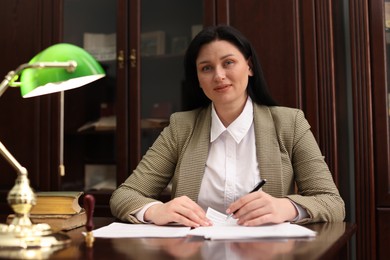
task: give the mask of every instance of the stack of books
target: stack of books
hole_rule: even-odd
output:
[[[49,224],[54,232],[61,231],[66,231],[85,225],[87,220],[86,211],[79,205],[79,199],[83,193],[79,191],[52,191],[48,192],[37,192],[37,202],[35,206],[33,206],[30,212],[30,219],[34,224],[43,223]],[[14,216],[12,213],[7,219],[7,223],[11,223]]]

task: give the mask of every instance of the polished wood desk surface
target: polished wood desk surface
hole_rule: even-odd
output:
[[[317,238],[307,239],[276,239],[221,241],[213,241],[196,238],[119,238],[112,239],[102,238],[96,238],[93,247],[89,248],[85,245],[83,232],[86,231],[84,227],[72,230],[66,233],[73,239],[71,245],[54,251],[41,256],[45,259],[140,259],[144,260],[167,259],[216,259],[220,260],[229,259],[348,259],[349,243],[356,230],[356,225],[347,223],[320,223],[316,224],[305,225],[309,228],[318,232]],[[95,228],[110,224],[116,219],[110,218],[95,218]]]

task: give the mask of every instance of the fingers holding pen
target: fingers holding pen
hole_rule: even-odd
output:
[[[239,225],[252,226],[261,225],[271,223],[276,219],[272,219],[272,213],[276,212],[272,207],[274,206],[272,201],[271,196],[264,192],[258,192],[255,194],[250,194],[248,201],[237,213],[235,216],[238,220],[237,222]]]
[[[288,198],[276,198],[266,193],[261,191],[261,192],[252,193],[247,195],[232,203],[228,210],[237,210],[235,214],[234,213],[234,218],[238,219],[237,223],[240,225],[250,226],[254,226],[266,224],[271,223],[281,223],[286,221],[290,221],[296,217],[298,213],[295,207],[292,203]]]
[[[238,219],[254,209],[254,208],[258,208],[261,207],[262,203],[264,204],[266,202],[262,202],[261,198],[263,197],[263,193],[265,194],[264,192],[260,191],[261,192],[250,193],[240,198],[231,204],[227,210],[226,211],[227,214],[232,214],[233,212],[233,218]]]
[[[231,207],[228,208],[226,212],[230,215],[228,217],[235,215],[236,219],[239,214],[237,216],[236,213],[242,208],[240,207],[246,206],[246,204],[250,203],[258,197],[256,194],[264,185],[267,181],[266,179],[262,179],[250,192],[250,193],[242,198],[241,198],[236,202],[233,203]],[[250,194],[254,194],[255,195],[250,195]]]

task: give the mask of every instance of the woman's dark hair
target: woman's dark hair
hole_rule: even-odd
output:
[[[236,29],[230,26],[222,25],[217,26],[212,26],[204,28],[201,32],[197,34],[191,42],[186,52],[184,61],[185,71],[185,80],[184,85],[185,91],[188,91],[188,100],[184,101],[189,105],[186,109],[191,109],[206,106],[211,102],[200,87],[197,74],[196,60],[202,46],[216,40],[225,40],[236,46],[246,59],[250,59],[254,76],[249,77],[247,90],[248,94],[255,103],[264,105],[273,106],[278,104],[276,103],[269,93],[267,85],[263,74],[262,69],[255,50],[249,40]]]

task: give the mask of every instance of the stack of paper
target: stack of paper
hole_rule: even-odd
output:
[[[237,220],[231,218],[227,218],[227,215],[219,212],[209,207],[205,215],[214,222],[212,227],[201,227],[193,229],[188,232],[188,235],[198,236],[202,236],[206,239],[216,240],[221,239],[242,239],[265,238],[275,238],[298,237],[313,237],[317,234],[309,229],[299,225],[289,223],[289,222],[278,224],[274,224],[252,227],[241,226],[237,224]]]
[[[224,226],[202,227],[190,230],[187,235],[202,236],[206,239],[216,240],[227,239],[243,239],[266,238],[285,238],[308,237],[315,237],[315,232],[311,230],[301,226],[293,224],[287,223],[283,223],[281,224],[277,224],[262,226],[253,227],[237,226]]]
[[[314,237],[316,232],[299,225],[288,223],[275,224],[253,227],[247,227],[238,225],[235,219],[229,218],[224,214],[223,214],[210,208],[207,211],[207,217],[213,221],[213,226],[205,227],[200,227],[193,229],[189,227],[177,226],[159,226],[151,224],[135,224],[119,223],[115,222],[109,225],[93,231],[95,237],[117,238],[122,237],[176,237],[197,236],[201,236],[207,239],[215,240],[226,239],[244,239],[267,238],[286,238],[309,237]]]

